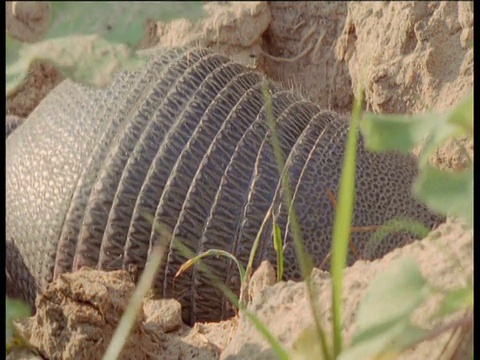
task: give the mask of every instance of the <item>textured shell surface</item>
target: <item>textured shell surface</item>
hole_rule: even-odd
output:
[[[108,270],[136,268],[141,272],[154,246],[161,245],[167,250],[153,285],[153,295],[177,298],[182,305],[182,315],[185,323],[219,320],[233,315],[231,306],[202,266],[206,266],[214,276],[239,293],[239,275],[234,263],[226,258],[210,257],[173,279],[181,265],[193,255],[212,249],[226,250],[246,265],[254,241],[262,225],[261,241],[255,257],[255,267],[264,259],[277,263],[272,240],[273,220],[281,229],[284,242],[285,278],[297,280],[301,277],[292,239],[291,212],[297,214],[306,250],[320,266],[330,249],[335,208],[327,192],[336,196],[348,129],[348,120],[331,111],[326,111],[293,91],[287,90],[258,73],[207,49],[162,48],[153,52],[146,67],[136,72],[119,72],[106,89],[94,89],[65,80],[47,96],[23,123],[6,135],[6,250],[7,294],[33,302],[37,293],[60,274],[77,270],[83,266]],[[411,185],[418,171],[414,156],[395,153],[375,154],[368,152],[358,133],[354,215],[354,226],[379,225],[395,217],[413,218],[431,228],[442,219],[411,197]],[[412,241],[410,233],[391,233],[371,252],[366,251],[371,233],[352,233],[352,241],[365,259],[379,258],[394,248]],[[272,143],[273,135],[278,137],[285,165],[282,173],[278,170]],[[288,176],[293,202],[291,210],[286,208],[281,176]],[[273,121],[276,131],[271,133],[268,121]],[[266,86],[270,94],[267,102],[264,93]],[[348,264],[356,260],[350,253]]]

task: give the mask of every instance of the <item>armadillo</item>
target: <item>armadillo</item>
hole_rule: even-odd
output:
[[[321,108],[298,93],[284,88],[255,71],[207,49],[173,48],[156,49],[142,70],[118,72],[106,89],[92,88],[66,80],[59,84],[6,139],[6,251],[7,293],[33,303],[36,295],[58,276],[85,266],[107,270],[136,268],[141,273],[153,246],[164,244],[164,257],[153,286],[155,296],[176,297],[182,305],[182,317],[188,323],[223,319],[233,312],[223,294],[198,265],[173,278],[179,268],[189,257],[178,247],[179,242],[196,255],[211,249],[226,250],[245,265],[260,227],[264,225],[254,263],[256,268],[264,258],[276,263],[276,253],[272,242],[273,220],[279,226],[283,241],[285,279],[298,280],[301,276],[292,238],[291,211],[296,212],[306,250],[319,266],[330,250],[335,207],[328,191],[336,197],[349,124],[346,117]],[[367,151],[360,132],[358,136],[353,222],[355,226],[380,225],[397,216],[412,218],[431,228],[442,219],[411,197],[411,184],[418,171],[415,156],[393,152],[378,154]],[[227,258],[207,257],[203,261],[215,275],[238,293],[239,275],[234,263]],[[284,203],[284,192],[272,145],[272,134],[267,123],[269,115],[274,122],[293,197],[293,206],[288,210]],[[407,232],[391,233],[366,259],[375,259],[413,239]],[[351,241],[361,252],[365,250],[371,233],[352,233]],[[271,112],[266,110],[265,85],[269,93]],[[356,258],[350,253],[347,263],[352,264]]]

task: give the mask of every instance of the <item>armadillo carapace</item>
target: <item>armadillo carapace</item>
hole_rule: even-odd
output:
[[[323,110],[300,95],[265,79],[263,75],[206,49],[169,48],[157,50],[143,70],[134,72],[119,72],[107,89],[92,89],[66,80],[56,87],[7,139],[6,172],[6,233],[8,294],[33,302],[36,292],[60,274],[86,266],[104,269],[143,269],[150,250],[162,240],[166,248],[165,256],[154,285],[154,293],[160,296],[176,297],[183,305],[183,317],[186,322],[217,320],[231,315],[231,309],[222,293],[196,265],[174,280],[173,276],[187,257],[178,247],[178,241],[196,254],[212,249],[221,249],[231,253],[246,265],[254,239],[267,214],[273,215],[284,236],[285,278],[298,280],[300,273],[293,246],[288,212],[283,202],[283,189],[280,183],[266,114],[273,114],[293,196],[293,207],[299,220],[307,252],[320,264],[329,251],[335,209],[327,191],[336,196],[349,122],[336,113]],[[431,227],[440,219],[412,198],[410,188],[417,171],[416,158],[396,153],[376,154],[367,152],[359,135],[356,170],[356,197],[353,221],[355,226],[379,225],[397,216],[413,218]],[[202,261],[223,281],[238,293],[238,271],[229,259],[209,257]],[[256,267],[264,259],[276,260],[272,242],[272,216],[268,216],[255,261]],[[396,233],[388,236],[368,258],[376,258],[412,239],[408,233]],[[351,240],[362,254],[371,235],[367,233],[354,233]],[[268,86],[272,112],[266,111],[263,86]]]

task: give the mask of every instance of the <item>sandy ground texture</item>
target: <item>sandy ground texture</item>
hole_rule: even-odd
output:
[[[266,74],[289,88],[293,88],[324,107],[345,114],[351,111],[354,90],[364,84],[366,109],[380,113],[418,113],[429,110],[442,113],[473,89],[473,2],[245,2],[239,3],[209,2],[204,5],[208,15],[200,24],[178,19],[168,24],[152,23],[143,44],[208,46]],[[21,331],[32,343],[38,354],[49,359],[65,358],[90,359],[101,358],[133,287],[128,274],[123,272],[100,274],[91,270],[62,277],[50,287],[48,292],[37,299],[38,314],[18,325]],[[244,358],[275,358],[263,339],[242,315],[231,320],[213,324],[197,324],[191,329],[178,319],[178,302],[151,301],[145,303],[121,358],[229,359]],[[346,270],[344,293],[344,326],[347,345],[355,326],[355,312],[369,281],[400,257],[407,255],[415,259],[425,277],[439,288],[449,289],[473,279],[473,234],[456,222],[450,221],[424,239],[397,250],[374,262],[359,261]],[[305,302],[303,283],[284,282],[274,285],[267,264],[259,271],[250,309],[254,310],[286,347],[290,348],[302,330],[311,325],[311,315]],[[35,67],[24,85],[7,99],[8,113],[22,117],[27,116],[38,103],[61,79],[60,75],[48,65],[40,64]],[[460,336],[450,331],[416,346],[400,357],[406,359],[436,359],[442,350],[456,359],[468,358],[462,350],[470,350],[472,329],[462,329]],[[432,161],[440,167],[458,170],[468,164],[458,144],[448,143],[433,156]],[[319,301],[325,324],[329,329],[330,281],[329,274],[317,270],[313,278],[320,289]],[[428,317],[438,306],[438,298],[432,298],[415,315],[415,322],[428,328],[436,325]],[[473,142],[465,140],[460,142],[473,157]],[[465,314],[454,314],[445,321],[454,321]],[[10,359],[27,357],[17,352],[9,355]]]

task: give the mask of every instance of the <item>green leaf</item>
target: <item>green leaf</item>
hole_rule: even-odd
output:
[[[462,130],[457,126],[453,124],[448,122],[448,115],[437,116],[435,120],[435,125],[432,124],[432,129],[426,138],[425,142],[423,146],[419,155],[419,166],[422,167],[427,166],[429,157],[434,154],[437,149],[438,149],[450,139],[457,137],[462,134]]]
[[[197,20],[204,16],[203,4],[197,1],[175,2],[74,2],[55,2],[51,2],[52,18],[52,25],[46,37],[50,38],[63,37],[71,35],[88,35],[97,34],[110,42],[116,42],[125,44],[131,47],[135,47],[143,37],[143,24],[148,20],[167,22],[177,18],[185,18],[191,20]]]
[[[473,90],[451,111],[448,117],[448,122],[459,126],[471,137],[473,137]]]
[[[441,301],[440,308],[436,316],[439,317],[443,316],[448,315],[462,309],[473,307],[473,287],[470,282],[467,286],[449,291]]]
[[[388,114],[381,114],[365,113],[360,124],[360,128],[365,139],[366,146],[369,150],[379,152],[397,150],[404,153],[410,152],[414,147],[422,142],[427,135],[437,126],[438,116],[431,114],[426,114],[411,116]]]
[[[28,317],[31,315],[31,311],[30,307],[21,301],[11,299],[6,296],[6,304],[5,302],[6,310],[6,343],[10,342],[12,338],[14,332],[13,325],[13,320],[21,318]]]
[[[420,144],[425,140],[419,157],[420,167],[426,165],[429,157],[441,146],[448,140],[464,134],[473,136],[473,92],[462,101],[445,114],[440,115],[436,114],[428,113],[417,115],[376,114],[370,113],[365,113],[362,120],[360,127],[364,136],[366,146],[370,151],[382,152],[396,150],[404,153],[408,153],[416,146]]]
[[[374,327],[363,333],[356,339],[356,343],[341,353],[337,360],[379,359],[383,360],[392,359],[397,359],[401,353],[419,340],[426,336],[428,332],[408,322],[403,323],[399,321],[391,321]]]
[[[469,225],[473,225],[473,165],[468,168],[460,172],[454,173],[446,172],[430,166],[426,166],[420,173],[413,186],[413,190],[418,199],[422,201],[431,209],[443,215],[458,216],[465,220]]]
[[[403,319],[411,313],[430,293],[430,289],[415,262],[409,258],[405,258],[391,265],[391,267],[377,277],[371,284],[360,304],[356,323],[359,331],[390,320]]]
[[[6,70],[7,83],[6,92],[12,91],[17,86],[34,62],[38,60],[46,61],[51,63],[66,76],[75,81],[99,87],[107,85],[115,71],[120,68],[133,69],[140,67],[145,63],[145,59],[135,56],[133,51],[123,44],[111,43],[95,35],[78,35],[48,40],[20,47],[18,53],[17,61],[10,64]]]
[[[11,92],[22,82],[26,75],[28,71],[31,61],[20,58],[20,51],[23,45],[22,43],[14,39],[6,33],[6,90],[7,94]]]
[[[321,344],[318,340],[318,335],[314,327],[310,327],[302,331],[298,338],[295,341],[292,346],[292,349],[289,353],[289,360],[307,360],[311,359],[324,360],[324,353]]]
[[[66,76],[71,78],[75,81],[96,86],[104,86],[109,82],[114,71],[120,68],[125,69],[136,69],[144,64],[135,54],[134,50],[144,35],[144,26],[147,20],[162,21],[168,21],[180,17],[192,19],[199,19],[203,14],[203,6],[201,2],[58,2],[51,2],[51,27],[42,41],[30,44],[20,42],[6,35],[6,90],[8,94],[15,90],[26,76],[35,61],[43,60],[51,63]]]
[[[413,312],[430,294],[431,290],[414,261],[409,258],[404,258],[394,264],[372,281],[365,295],[361,301],[357,314],[356,322],[357,330],[353,337],[351,346],[348,350],[341,352],[340,360],[364,358],[372,358],[375,354],[389,357],[397,355],[407,347],[425,335],[423,330],[411,324],[410,317]]]

